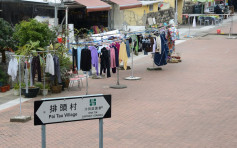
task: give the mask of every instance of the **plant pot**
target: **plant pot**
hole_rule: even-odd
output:
[[[52,86],[52,93],[61,93],[62,89],[62,85],[58,85],[56,86]]]
[[[33,98],[37,96],[39,91],[39,88],[37,87],[35,88],[28,88],[28,93],[26,93],[26,88],[22,88],[22,92],[25,96],[27,98]]]
[[[8,84],[6,86],[8,92],[10,89],[10,85]]]
[[[14,88],[13,93],[15,96],[19,96],[20,92],[19,93],[19,89],[15,89]]]
[[[68,79],[66,79],[65,82],[65,88],[68,88],[70,80]]]
[[[8,89],[4,86],[3,86],[1,87],[0,88],[2,93],[6,92],[7,90]]]
[[[44,96],[48,95],[48,89],[41,89],[41,94]]]
[[[61,84],[62,86],[62,91],[64,91],[65,86],[65,82],[63,80]]]

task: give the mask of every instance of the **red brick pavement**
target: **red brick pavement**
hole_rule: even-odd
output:
[[[135,61],[135,70],[134,75],[142,77],[141,81],[128,81],[121,79],[120,83],[128,86],[128,88],[120,90],[110,89],[108,86],[116,83],[116,76],[114,73],[112,78],[99,80],[89,79],[89,94],[112,94],[112,119],[104,119],[104,147],[107,148],[210,148],[237,148],[237,87],[237,49],[236,44],[237,40],[228,40],[223,37],[214,38],[204,37],[206,38],[193,39],[177,46],[176,50],[182,53],[183,62],[175,64],[169,64],[163,67],[163,71],[147,71],[146,68],[152,65],[150,55],[139,60]],[[46,125],[47,148],[94,148],[98,147],[98,120],[92,120],[88,121],[84,121],[65,123]],[[9,122],[10,118],[18,114],[19,110],[19,106],[15,106],[0,112],[0,148],[37,148],[41,147],[41,126],[33,126],[33,120],[26,123],[13,123]],[[33,101],[40,99],[39,97],[23,103],[23,115],[31,115],[33,118]],[[76,87],[71,91],[66,91],[61,94],[48,97],[80,95],[85,94],[85,87],[80,92]],[[120,77],[123,78],[130,75],[130,71],[120,71]]]

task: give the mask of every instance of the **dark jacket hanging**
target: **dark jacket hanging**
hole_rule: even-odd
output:
[[[38,56],[34,56],[36,57],[33,57],[32,61],[31,65],[32,63],[32,77],[33,81],[35,77],[35,74],[38,74],[38,81],[41,82],[41,72],[40,61],[40,57]]]
[[[167,61],[169,49],[167,43],[168,45],[167,40],[165,37],[165,35],[163,32],[160,36],[161,40],[161,55],[159,52],[155,52],[154,57],[154,63],[158,66],[166,65],[167,63]]]
[[[110,70],[110,59],[108,50],[104,47],[104,48],[101,49],[101,55],[100,56],[101,60],[101,64],[100,75],[102,75],[102,70],[105,74],[107,68],[107,77],[111,77]]]
[[[72,64],[73,68],[72,66],[73,71],[77,70],[75,68],[75,61],[76,63],[76,67],[78,67],[78,63],[77,54],[77,49],[73,48],[72,49],[72,56],[73,64],[72,62],[73,66]]]
[[[58,83],[62,83],[61,76],[60,68],[60,64],[58,56],[54,55],[53,60],[54,60],[54,64],[55,74],[56,75],[58,79]]]
[[[91,69],[91,51],[89,49],[85,48],[83,50],[82,48],[81,55],[81,64],[80,62],[81,65],[80,66],[82,71],[90,71]]]

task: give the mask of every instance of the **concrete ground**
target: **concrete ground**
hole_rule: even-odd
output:
[[[112,78],[100,79],[89,79],[89,94],[112,94],[112,118],[108,119],[104,119],[104,148],[111,148],[185,148],[237,148],[237,87],[237,56],[236,39],[226,39],[226,36],[209,36],[192,38],[183,43],[176,46],[176,51],[181,53],[182,63],[171,63],[162,67],[163,71],[147,71],[146,68],[152,66],[151,56],[141,56],[134,61],[134,76],[142,77],[142,79],[137,81],[129,81],[122,79],[130,75],[132,71],[120,71],[120,83],[127,85],[127,88],[118,90],[109,88],[109,85],[116,84],[116,74],[112,74]],[[98,144],[99,137],[98,120],[90,120],[46,125],[47,148],[92,148],[99,147]],[[19,105],[0,110],[0,148],[36,148],[41,147],[41,126],[34,126],[33,120],[23,123],[16,123],[10,122],[10,118],[19,114]],[[28,100],[22,104],[22,115],[30,115],[33,119],[34,101],[42,99],[40,96],[36,98]],[[81,92],[77,87],[73,87],[70,91],[65,91],[60,94],[52,94],[47,97],[53,97],[85,95],[85,81]],[[237,22],[235,21],[233,27],[237,28]],[[228,30],[228,24],[222,28]],[[210,29],[207,33],[214,31]]]

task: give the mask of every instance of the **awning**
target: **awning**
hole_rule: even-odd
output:
[[[191,1],[198,2],[214,2],[214,0],[193,0]]]
[[[79,4],[86,6],[87,12],[102,11],[107,11],[111,9],[111,6],[108,4],[99,0],[75,0],[75,2],[77,2]]]
[[[163,0],[159,0],[155,1],[139,1],[141,2],[143,6],[155,4],[161,2],[163,2]]]
[[[110,0],[110,1],[119,5],[120,9],[120,10],[134,8],[143,6],[142,5],[142,3],[136,0]]]

